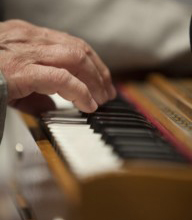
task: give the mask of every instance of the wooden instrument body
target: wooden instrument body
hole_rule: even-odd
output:
[[[51,220],[57,217],[68,220],[129,220],[182,220],[192,220],[192,168],[191,164],[142,160],[127,160],[119,170],[114,172],[93,176],[86,178],[77,178],[69,168],[67,164],[59,157],[50,143],[42,133],[37,120],[33,117],[22,113],[22,117],[29,128],[35,140],[37,145],[31,146],[26,137],[24,141],[12,138],[9,144],[13,146],[21,142],[25,149],[23,156],[19,158],[15,155],[14,165],[17,169],[15,177],[15,189],[24,197],[36,220]],[[129,90],[134,101],[142,100],[144,107],[147,101],[144,98],[134,94],[134,89]],[[18,129],[13,125],[10,129]],[[123,92],[128,92],[124,87]],[[180,138],[177,142],[182,142]]]

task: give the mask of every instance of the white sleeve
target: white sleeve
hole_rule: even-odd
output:
[[[127,1],[120,0],[111,2],[105,10],[95,13],[91,20],[83,25],[82,25],[77,34],[86,39],[97,49],[99,53],[110,66],[116,68],[140,66],[147,66],[154,65],[174,57],[184,52],[189,51],[190,46],[189,41],[189,27],[192,5],[188,7],[177,2],[165,0],[131,0]]]

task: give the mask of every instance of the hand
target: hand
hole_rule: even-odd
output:
[[[71,101],[81,110],[85,112],[92,112],[96,110],[97,106],[115,97],[116,93],[111,80],[110,73],[107,67],[105,66],[96,53],[89,45],[82,40],[65,33],[35,26],[26,22],[18,20],[12,20],[0,23],[0,67],[8,83],[9,102],[28,96],[33,93],[46,94],[52,94],[57,93],[66,99]]]

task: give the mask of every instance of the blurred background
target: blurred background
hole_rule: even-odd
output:
[[[38,25],[56,29],[66,32],[85,39],[97,52],[111,69],[115,76],[129,77],[138,73],[138,76],[143,76],[144,73],[155,71],[161,71],[171,75],[182,74],[190,74],[191,70],[191,63],[189,39],[189,26],[192,8],[192,2],[189,0],[91,0],[32,0],[28,1],[24,0],[19,0],[15,1],[7,0],[4,3],[4,14],[5,19],[23,19]]]

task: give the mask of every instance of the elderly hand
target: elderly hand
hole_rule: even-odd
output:
[[[89,45],[82,40],[65,33],[35,26],[26,22],[18,20],[11,20],[0,23],[0,69],[3,73],[8,85],[9,102],[26,97],[33,93],[46,94],[52,94],[57,93],[64,98],[73,102],[76,106],[76,107],[85,112],[92,112],[96,110],[97,106],[115,97],[116,93],[111,81],[110,73],[107,67],[105,66],[96,53]]]

